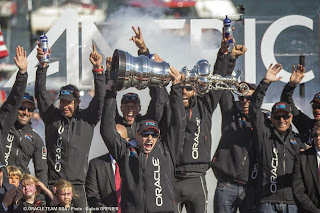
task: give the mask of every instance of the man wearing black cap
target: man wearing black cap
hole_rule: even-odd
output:
[[[143,120],[138,125],[135,140],[139,146],[134,146],[129,143],[116,132],[115,116],[116,100],[116,94],[111,91],[107,91],[103,112],[100,133],[111,154],[119,165],[122,180],[121,191],[121,212],[135,212],[139,213],[150,212],[174,212],[174,194],[173,189],[175,161],[177,153],[184,138],[184,133],[186,121],[182,99],[182,93],[180,85],[181,74],[175,68],[171,68],[170,74],[172,78],[172,84],[170,97],[170,101],[172,113],[171,124],[169,129],[160,135],[159,127],[157,122],[153,120]],[[110,84],[108,83],[110,89]]]
[[[314,97],[310,103],[313,110],[312,110],[314,118],[313,119],[299,110],[297,108],[293,100],[293,96],[294,90],[296,87],[302,80],[305,74],[305,69],[302,65],[298,65],[296,70],[295,71],[295,66],[292,67],[292,74],[289,81],[285,86],[283,89],[281,96],[281,101],[285,101],[285,102],[289,103],[292,108],[293,118],[293,123],[296,127],[301,135],[302,135],[306,138],[310,138],[314,125],[317,120],[320,120],[320,93],[315,94]]]
[[[304,146],[297,134],[293,133],[291,129],[291,123],[293,118],[291,106],[285,102],[278,102],[272,107],[271,118],[271,122],[266,122],[265,117],[260,108],[263,102],[263,99],[271,82],[275,82],[282,78],[276,76],[282,68],[280,64],[277,64],[272,67],[272,63],[265,76],[253,94],[251,100],[251,107],[249,112],[250,118],[254,126],[254,130],[257,137],[257,146],[258,166],[259,170],[258,174],[257,191],[257,203],[256,212],[280,212],[297,213],[297,207],[293,196],[292,187],[292,175],[295,157]]]
[[[218,180],[214,198],[214,212],[219,213],[232,212],[236,212],[238,208],[240,212],[246,213],[253,212],[255,197],[255,180],[257,176],[257,169],[255,151],[255,140],[253,132],[253,127],[250,122],[249,111],[250,99],[256,88],[256,85],[244,82],[246,83],[249,89],[248,93],[243,96],[238,96],[239,102],[235,101],[234,97],[230,91],[226,91],[221,97],[220,102],[220,106],[222,118],[221,136],[219,144],[212,160],[211,166],[215,175]],[[230,55],[231,59],[235,60],[238,56],[233,49]],[[225,75],[231,75],[233,70],[234,65],[230,68],[228,68],[228,73]]]
[[[95,90],[95,95],[86,109],[79,109],[80,97],[79,91],[77,87],[71,84],[61,87],[59,94],[60,105],[59,108],[54,107],[53,102],[46,88],[46,74],[48,67],[47,63],[43,63],[40,59],[44,57],[44,53],[40,47],[37,48],[37,57],[39,61],[39,65],[36,74],[35,91],[35,95],[37,99],[40,115],[45,124],[46,142],[48,153],[48,183],[50,188],[60,179],[65,179],[69,181],[73,184],[75,191],[80,197],[74,197],[73,202],[74,207],[81,207],[82,212],[85,212],[86,202],[85,187],[84,187],[88,165],[88,157],[93,135],[94,129],[101,117],[103,104],[103,99],[105,95],[105,76],[103,72],[102,61],[102,56],[96,50],[93,43],[93,51],[90,55],[90,60],[94,67],[93,69]]]
[[[9,134],[2,140],[6,141],[5,152],[5,159],[6,165],[15,166],[19,167],[22,173],[26,174],[30,174],[29,170],[28,165],[31,159],[33,159],[34,166],[35,170],[35,174],[40,180],[42,182],[47,185],[48,166],[47,165],[47,151],[44,143],[41,138],[38,134],[31,126],[31,119],[34,111],[36,107],[33,96],[27,93],[26,92],[23,98],[22,103],[18,111],[17,119],[14,125],[11,129]]]
[[[27,69],[28,64],[27,60],[26,51],[24,51],[23,47],[18,46],[16,49],[16,56],[14,59],[16,64],[19,69],[16,78],[15,82],[7,99],[3,104],[0,109],[0,129],[1,139],[2,144],[6,143],[4,138],[6,138],[11,128],[14,124],[17,118],[17,113],[24,95],[27,82],[27,76],[28,78]],[[4,156],[5,149],[4,145],[0,147],[0,161],[2,165],[5,165]]]

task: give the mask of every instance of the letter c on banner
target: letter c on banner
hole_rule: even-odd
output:
[[[290,16],[286,16],[277,20],[269,26],[262,39],[261,44],[261,54],[262,60],[266,68],[268,68],[271,63],[276,64],[277,62],[274,55],[274,46],[276,39],[281,32],[287,28],[298,25],[306,27],[312,30],[313,30],[313,20],[307,17],[298,15],[292,15]],[[279,76],[283,76],[284,77],[280,80],[286,83],[289,81],[291,75],[291,71],[287,72],[286,70],[282,70],[279,74]],[[307,72],[306,72],[305,76],[301,83],[303,83],[311,80],[315,77],[313,71],[311,70]]]

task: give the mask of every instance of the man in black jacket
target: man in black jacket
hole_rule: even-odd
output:
[[[319,170],[320,142],[320,121],[316,121],[313,131],[312,135],[313,139],[313,146],[309,149],[301,153],[295,160],[293,175],[293,189],[294,195],[298,205],[300,213],[320,213],[320,193]]]
[[[295,66],[292,66],[292,74],[289,81],[285,86],[283,89],[281,96],[281,101],[283,101],[289,103],[292,108],[293,116],[294,116],[293,121],[293,123],[296,127],[301,135],[305,137],[306,139],[310,137],[313,128],[316,121],[320,119],[320,93],[315,94],[313,99],[310,103],[313,110],[313,114],[314,118],[312,119],[297,108],[293,100],[293,94],[294,90],[298,84],[302,81],[303,78],[305,73],[305,69],[302,65],[298,65],[296,70]]]
[[[257,136],[258,148],[257,150],[259,174],[258,172],[257,193],[257,205],[256,212],[282,212],[297,213],[297,207],[294,200],[292,189],[292,175],[295,157],[304,146],[296,134],[291,131],[291,124],[293,117],[291,108],[287,102],[278,102],[272,107],[271,120],[272,123],[266,122],[265,117],[260,108],[263,102],[263,99],[271,82],[276,82],[282,77],[276,77],[282,68],[280,64],[277,64],[272,67],[272,63],[265,76],[253,94],[251,100],[251,107],[249,112],[250,118],[254,126],[254,130]]]
[[[101,117],[103,104],[103,99],[105,95],[105,77],[102,66],[102,56],[98,54],[93,43],[93,51],[90,55],[90,60],[94,67],[93,70],[94,75],[95,95],[86,109],[82,110],[79,109],[80,98],[79,91],[76,86],[70,84],[62,87],[59,92],[60,105],[59,108],[54,107],[53,102],[46,88],[46,74],[48,67],[47,63],[43,63],[40,59],[45,55],[39,46],[37,52],[37,57],[39,61],[39,65],[36,74],[35,91],[35,95],[37,99],[40,115],[45,124],[46,143],[48,151],[48,183],[50,188],[60,179],[65,179],[69,181],[73,184],[75,191],[79,196],[78,198],[74,197],[73,201],[74,207],[81,207],[83,212],[85,211],[86,203],[85,189],[84,185],[88,166],[88,157],[93,135],[94,129]]]
[[[119,165],[122,181],[121,192],[121,208],[123,212],[174,212],[174,197],[173,188],[175,159],[181,143],[184,138],[184,132],[186,121],[183,107],[181,89],[179,84],[181,76],[179,72],[172,67],[170,73],[173,80],[171,89],[170,100],[172,115],[170,129],[160,136],[160,131],[157,122],[150,120],[144,120],[139,123],[135,141],[139,144],[137,147],[130,144],[116,132],[114,117],[115,119],[116,94],[110,91],[107,91],[101,124],[101,135],[111,154]]]
[[[140,100],[139,96],[135,93],[130,93],[124,94],[121,100],[121,104],[120,108],[123,116],[119,115],[117,108],[116,109],[116,123],[125,126],[127,129],[129,139],[134,139],[136,134],[137,128],[138,123],[143,120],[148,119],[152,119],[159,122],[162,116],[163,110],[164,100],[166,100],[163,95],[166,95],[166,88],[154,87],[149,87],[149,91],[151,99],[149,104],[148,109],[145,115],[140,114],[141,109]],[[150,53],[146,45],[145,45],[141,29],[138,26],[138,32],[133,26],[132,28],[135,34],[131,39],[139,49],[138,50],[138,56],[143,55],[148,57]],[[153,61],[160,62],[157,58]]]
[[[5,137],[6,142],[5,159],[6,165],[19,167],[22,173],[26,174],[30,174],[28,166],[31,159],[33,159],[34,166],[36,175],[40,180],[42,182],[47,185],[48,166],[47,163],[47,151],[44,143],[38,134],[31,126],[31,119],[33,115],[33,112],[36,108],[33,96],[27,93],[26,92],[23,98],[22,103],[18,111],[17,119],[6,138]]]
[[[16,57],[14,58],[15,62],[19,69],[15,82],[7,99],[3,104],[0,109],[0,129],[2,144],[6,143],[3,140],[7,137],[11,127],[13,126],[17,118],[17,113],[24,95],[27,82],[27,76],[28,78],[27,69],[27,58],[26,53],[22,47],[18,46],[16,49]],[[4,145],[0,147],[0,160],[2,165],[5,165],[4,151]]]

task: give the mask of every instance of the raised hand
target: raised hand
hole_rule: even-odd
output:
[[[106,60],[106,69],[107,71],[111,71],[112,59],[112,57],[107,57]]]
[[[276,64],[273,66],[272,66],[273,64],[270,64],[269,68],[266,73],[264,78],[264,82],[268,83],[275,82],[281,79],[283,77],[281,76],[277,77],[276,75],[280,72],[282,68],[281,64]]]
[[[172,85],[179,84],[181,82],[182,78],[182,76],[178,70],[171,66],[170,65],[170,69],[169,73],[171,77],[172,81]]]
[[[239,56],[244,55],[247,50],[248,49],[244,46],[246,45],[235,45],[232,50],[230,54],[233,59],[237,59]]]
[[[27,70],[28,63],[27,60],[27,56],[26,51],[24,51],[23,47],[18,46],[16,49],[16,57],[14,57],[14,60],[16,64],[19,69],[19,72],[22,74],[26,72]]]
[[[305,75],[305,67],[301,66],[303,65],[298,65],[296,71],[295,69],[295,65],[293,65],[292,68],[292,75],[291,73],[289,84],[292,86],[294,86],[300,83],[304,77]]]
[[[45,67],[49,64],[46,62],[41,62],[41,58],[45,57],[45,53],[44,53],[42,48],[40,47],[40,43],[41,42],[37,41],[37,47],[38,45],[37,50],[37,54],[36,56],[38,60],[41,67]],[[48,51],[49,57],[50,58],[51,53],[51,49],[50,47]]]
[[[154,53],[153,57],[154,57],[153,61],[158,62],[163,62],[164,60],[155,53]]]
[[[134,42],[139,49],[140,52],[146,52],[147,50],[147,48],[144,41],[140,27],[138,27],[138,32],[134,26],[132,26],[132,28],[135,34],[135,36],[132,36],[129,40]]]
[[[98,69],[102,68],[102,57],[96,50],[96,48],[93,42],[92,45],[92,49],[93,49],[90,55],[89,59],[92,64],[94,67],[94,69]]]

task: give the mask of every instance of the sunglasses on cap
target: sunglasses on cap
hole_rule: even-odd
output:
[[[22,106],[19,108],[19,110],[24,111],[25,111],[27,108],[28,112],[32,112],[36,109],[33,108]]]
[[[31,95],[26,93],[24,96],[25,99],[30,99],[28,100],[34,101],[33,95],[32,97]]]
[[[311,107],[312,105],[312,109],[320,109],[320,105],[318,105],[312,104]]]
[[[182,90],[185,89],[187,90],[185,91],[192,91],[193,89],[193,87],[191,86],[184,86],[186,85],[182,86]]]
[[[276,120],[281,120],[282,117],[284,120],[288,120],[290,117],[289,113],[288,115],[276,115],[272,117]]]
[[[74,89],[75,88],[69,87],[63,86],[65,87],[61,87],[60,90],[60,94],[63,95],[68,95],[72,94],[74,97],[78,97],[79,92]]]
[[[144,131],[139,134],[143,137],[149,137],[149,135],[151,135],[153,139],[154,138],[158,138],[159,134],[155,132],[144,132]]]
[[[251,100],[249,99],[253,96],[250,95],[248,96],[241,96],[237,97],[239,98],[239,101],[244,101],[244,99],[249,100]]]
[[[123,101],[134,100],[139,100],[139,98],[137,94],[133,93],[129,94],[127,94],[123,96],[122,101],[123,103]]]

